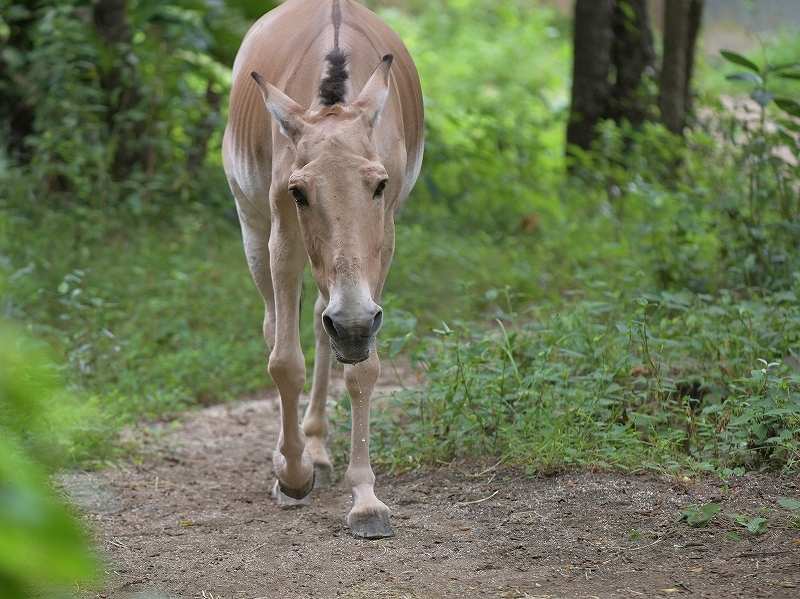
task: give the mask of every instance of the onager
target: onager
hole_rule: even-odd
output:
[[[376,497],[369,452],[371,395],[380,370],[375,341],[384,316],[379,302],[394,250],[394,213],[408,195],[419,174],[423,152],[423,103],[418,74],[408,51],[396,33],[376,15],[352,0],[288,0],[255,23],[244,39],[234,63],[229,118],[223,141],[223,163],[237,206],[249,268],[265,303],[264,335],[270,350],[268,369],[281,395],[281,431],[272,461],[278,478],[273,491],[280,505],[307,504],[313,487],[330,486],[332,467],[326,448],[328,428],[325,410],[332,355],[344,365],[344,376],[352,407],[351,453],[345,479],[355,501],[346,522],[356,537],[379,538],[393,535],[387,506]],[[306,381],[306,369],[299,336],[299,310],[303,271],[308,261],[319,292],[315,305],[316,350],[310,403],[299,425],[299,397]]]

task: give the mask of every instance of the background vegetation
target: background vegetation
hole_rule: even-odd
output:
[[[393,411],[408,415],[401,428],[384,412],[376,414],[375,444],[380,462],[391,468],[463,456],[491,455],[526,464],[531,472],[571,464],[729,472],[766,468],[795,472],[800,454],[800,255],[798,108],[800,35],[783,30],[752,55],[698,61],[694,111],[682,138],[655,124],[601,123],[597,143],[587,152],[576,152],[580,176],[567,177],[564,141],[569,102],[571,21],[551,8],[519,0],[431,1],[378,9],[406,41],[419,68],[426,99],[426,155],[420,180],[399,217],[396,259],[387,284],[381,353],[389,361],[403,354],[426,372],[425,387],[396,394]],[[42,445],[49,435],[31,421],[20,426],[11,410],[0,412],[0,425],[13,430],[23,450],[54,465],[99,465],[126,450],[115,443],[118,429],[143,418],[170,418],[188,406],[231,400],[269,387],[261,325],[262,305],[246,267],[232,202],[218,157],[231,60],[246,28],[260,10],[252,3],[208,0],[126,2],[128,31],[111,43],[97,22],[99,1],[0,2],[0,139],[0,304],[3,318],[53,349],[52,364],[69,389],[69,417],[52,416],[53,402],[41,410],[59,421],[56,447]],[[337,403],[337,425],[347,429],[348,399]],[[311,340],[311,302],[306,302],[302,335]]]

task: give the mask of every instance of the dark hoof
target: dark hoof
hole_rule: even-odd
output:
[[[310,494],[314,486],[315,477],[313,471],[311,477],[300,489],[293,489],[286,486],[278,479],[274,488],[273,493],[277,500],[279,505],[283,507],[292,507],[306,505],[310,505]]]
[[[373,539],[378,539],[392,537],[395,535],[389,521],[389,513],[383,511],[379,512],[370,512],[362,514],[354,515],[349,518],[349,525],[353,536],[358,538]]]
[[[315,480],[313,488],[326,489],[331,487],[332,468],[330,464],[314,463],[314,476]]]

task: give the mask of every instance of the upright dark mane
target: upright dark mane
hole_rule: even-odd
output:
[[[338,103],[344,103],[347,92],[347,87],[346,83],[350,75],[347,68],[348,62],[348,55],[340,50],[337,43],[335,48],[325,58],[329,65],[328,72],[320,84],[318,94],[323,105],[328,106],[332,106]]]

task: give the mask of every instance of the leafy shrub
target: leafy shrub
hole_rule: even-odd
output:
[[[34,593],[48,593],[90,581],[96,576],[96,562],[89,552],[89,541],[71,513],[57,500],[51,490],[42,461],[52,464],[62,461],[60,441],[64,441],[65,433],[76,433],[67,427],[65,420],[74,422],[66,396],[55,380],[52,364],[23,337],[4,323],[0,323],[0,596],[4,599],[22,599]]]
[[[426,153],[422,173],[404,217],[422,223],[427,230],[442,228],[461,231],[485,231],[497,240],[501,234],[523,231],[525,215],[557,223],[562,215],[555,190],[563,162],[561,149],[569,55],[553,11],[530,4],[505,0],[501,2],[483,0],[476,2],[432,2],[412,17],[388,10],[381,12],[409,46],[419,71],[426,104]]]
[[[672,135],[660,125],[647,123],[638,128],[608,122],[601,124],[597,143],[590,152],[576,154],[582,162],[583,179],[569,181],[570,216],[592,222],[604,215],[609,221],[608,231],[630,257],[629,265],[643,273],[642,286],[676,290],[686,287],[696,292],[715,293],[723,289],[741,290],[756,287],[778,290],[791,288],[797,279],[798,237],[797,227],[800,191],[797,184],[800,165],[798,146],[800,104],[775,92],[796,93],[796,81],[800,76],[800,61],[788,59],[785,50],[782,63],[768,62],[762,67],[733,52],[722,53],[745,72],[732,73],[728,79],[751,86],[749,101],[732,100],[729,96],[711,98],[708,91],[702,92],[693,127],[684,138]]]
[[[123,206],[128,215],[142,216],[168,213],[191,200],[212,204],[228,196],[219,157],[222,94],[231,74],[218,60],[230,60],[230,32],[242,34],[245,25],[235,10],[219,3],[184,0],[172,3],[130,2],[126,25],[132,29],[130,42],[107,47],[93,24],[93,5],[82,1],[27,3],[3,2],[3,26],[0,30],[4,67],[0,83],[6,95],[31,114],[32,130],[23,140],[14,139],[16,113],[5,114],[0,129],[4,158],[0,162],[6,179],[23,179],[31,185],[18,187],[5,198],[18,210],[80,205],[101,209]],[[218,168],[206,168],[207,152],[210,163]],[[120,156],[127,156],[130,162],[121,164]]]

